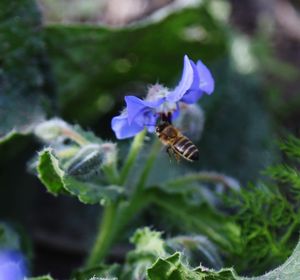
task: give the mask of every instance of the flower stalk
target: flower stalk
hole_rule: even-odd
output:
[[[93,247],[89,257],[86,263],[86,267],[91,267],[101,263],[101,262],[106,255],[108,250],[110,247],[114,239],[114,231],[117,209],[117,205],[114,203],[109,203],[104,209],[103,216],[102,216],[100,225],[94,246]]]

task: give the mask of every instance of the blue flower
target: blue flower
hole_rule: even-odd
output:
[[[157,121],[161,116],[171,116],[174,120],[178,115],[180,111],[180,103],[192,104],[197,102],[202,97],[204,93],[211,94],[214,89],[214,80],[208,68],[199,59],[196,64],[185,55],[184,58],[184,65],[181,80],[175,89],[171,90],[158,84],[153,85],[149,88],[147,96],[144,100],[134,96],[125,96],[126,108],[120,115],[113,118],[111,125],[118,139],[122,139],[132,137],[142,130],[146,127],[149,132],[154,132]]]
[[[11,250],[3,250],[1,251],[0,252],[0,279],[11,280],[23,280],[26,275],[26,269],[25,262],[23,256],[19,251]]]

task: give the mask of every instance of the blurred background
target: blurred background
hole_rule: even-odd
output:
[[[101,211],[100,207],[83,205],[70,197],[54,197],[47,193],[37,178],[27,171],[28,162],[41,147],[30,133],[35,124],[46,118],[58,116],[71,123],[77,123],[105,139],[116,140],[109,124],[111,119],[124,107],[123,95],[133,94],[143,98],[149,85],[158,81],[169,87],[174,87],[180,78],[184,53],[194,60],[201,59],[210,67],[216,82],[216,89],[211,97],[201,99],[199,103],[205,112],[205,127],[202,138],[197,142],[201,155],[199,163],[186,168],[198,170],[213,170],[230,175],[245,185],[249,182],[255,182],[261,178],[263,169],[281,157],[275,142],[290,132],[299,137],[300,119],[300,96],[299,92],[300,64],[300,1],[274,0],[265,1],[261,0],[121,0],[27,0],[15,1],[3,0],[0,4],[0,121],[0,219],[22,234],[22,244],[32,261],[32,270],[34,275],[50,273],[60,279],[67,278],[72,269],[81,265],[92,243]],[[165,221],[155,223],[155,210],[140,217],[135,221],[136,225],[150,225],[163,230]],[[111,261],[121,261],[127,248],[125,243],[114,248],[110,255]],[[129,141],[123,141],[121,146],[126,150]],[[126,241],[131,230],[122,237]]]

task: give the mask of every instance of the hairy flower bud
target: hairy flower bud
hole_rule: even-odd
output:
[[[57,118],[54,118],[54,119],[40,123],[41,124],[37,125],[34,131],[35,135],[41,139],[42,141],[49,142],[56,140],[60,137],[63,137],[63,130],[70,129],[69,125],[65,122]]]
[[[196,141],[200,140],[203,131],[205,120],[205,116],[204,112],[200,106],[196,104],[186,105],[187,104],[182,104],[180,108],[181,109],[181,113],[178,118],[174,121],[174,125],[180,129],[184,135],[185,135],[189,138],[194,141]]]
[[[89,144],[81,148],[78,152],[67,164],[67,173],[72,176],[84,179],[88,178],[98,173],[105,166],[111,165],[116,162],[117,158],[117,149],[115,144],[108,142],[100,145],[96,144]]]
[[[101,163],[106,166],[107,166],[115,164],[117,161],[117,147],[115,143],[112,143],[108,142],[101,145],[100,146],[102,157],[103,162]]]
[[[67,165],[67,173],[72,176],[84,178],[89,177],[99,172],[102,161],[100,151],[100,146],[96,144],[91,144],[85,146],[79,150],[77,154],[71,159]]]

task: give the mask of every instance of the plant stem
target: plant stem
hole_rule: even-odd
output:
[[[194,173],[187,175],[186,176],[177,178],[166,183],[168,186],[173,187],[180,186],[196,181],[208,182],[215,183],[221,183],[225,186],[233,189],[234,190],[238,190],[240,187],[238,182],[234,179],[230,177],[216,172],[212,172],[202,171],[203,172]]]
[[[83,146],[90,143],[90,142],[81,135],[75,131],[73,130],[68,128],[64,128],[62,131],[63,134],[71,139],[77,143],[81,146]]]
[[[114,163],[113,165],[105,166],[102,167],[102,169],[106,177],[107,181],[111,184],[118,184],[119,180],[119,176],[117,168],[116,167]]]
[[[121,204],[115,203],[110,203],[105,207],[96,239],[96,240],[91,253],[86,263],[86,267],[91,267],[100,263],[103,259],[107,253],[113,242],[118,233],[127,223],[135,213],[135,209],[141,205],[140,203],[134,205],[132,204],[137,202],[130,200],[127,205],[124,209],[120,209]],[[146,134],[146,130],[144,130],[136,135],[133,141],[129,152],[119,176],[117,183],[120,185],[124,185],[130,171],[133,166],[140,151],[143,145],[144,139]],[[114,182],[116,174],[116,170],[106,170],[105,171],[109,181]],[[121,215],[125,213],[127,215]]]
[[[91,253],[87,261],[86,266],[86,267],[90,267],[98,264],[102,261],[111,245],[115,235],[115,231],[114,229],[116,220],[117,208],[116,204],[112,203],[109,203],[104,209],[103,215],[101,219],[101,223],[96,240]]]
[[[281,246],[286,245],[286,243],[290,238],[292,234],[295,230],[295,228],[299,225],[299,221],[297,219],[293,221],[293,222],[288,229],[282,238],[281,237],[280,244]]]
[[[144,188],[148,178],[150,172],[156,159],[160,146],[160,142],[156,139],[153,144],[149,155],[147,160],[141,173],[135,192],[137,193],[141,192]]]
[[[146,134],[146,130],[144,130],[135,136],[133,141],[129,152],[127,157],[120,174],[119,185],[124,185],[130,170],[134,164],[139,153],[142,147],[144,139]]]

